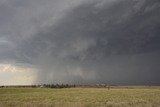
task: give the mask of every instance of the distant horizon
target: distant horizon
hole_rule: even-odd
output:
[[[151,85],[147,84],[110,84],[104,83],[100,83],[98,84],[68,84],[69,85],[81,85],[84,86],[82,85],[86,86],[84,85],[89,86],[104,85],[115,86],[160,86],[159,84],[149,84]],[[5,85],[1,85],[0,83],[0,86],[33,86],[46,85],[57,85],[58,84],[59,85],[63,85],[61,84],[66,85],[67,85],[67,82],[66,84],[61,83],[63,84],[54,83],[56,84],[50,84],[41,83],[39,84],[14,84],[8,85],[10,84]]]

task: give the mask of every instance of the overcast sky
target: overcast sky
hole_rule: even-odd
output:
[[[97,84],[102,83],[120,85],[160,85],[160,0],[0,0],[0,85],[37,84],[42,83],[51,84],[49,83],[87,84]]]

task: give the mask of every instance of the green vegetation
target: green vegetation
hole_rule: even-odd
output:
[[[108,90],[107,88],[64,88],[60,89],[44,88],[0,88],[0,107],[160,107],[160,89],[158,88],[151,88],[147,89],[141,88],[134,88],[130,89],[124,88],[116,88]]]

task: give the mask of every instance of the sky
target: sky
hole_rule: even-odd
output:
[[[160,0],[0,0],[0,85],[19,85],[42,84],[100,84],[129,85],[160,85],[160,8]]]

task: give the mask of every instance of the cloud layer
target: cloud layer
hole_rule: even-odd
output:
[[[29,1],[21,0],[2,0],[0,3],[0,11],[2,15],[0,17],[0,59],[1,63],[7,62],[8,63],[12,62],[20,63],[24,66],[31,65],[38,71],[34,83],[59,83],[82,84],[110,83],[111,84],[147,84],[158,85],[160,81],[159,77],[160,73],[160,69],[159,65],[160,61],[160,19],[160,2],[157,0],[102,0],[52,0],[27,0]]]

